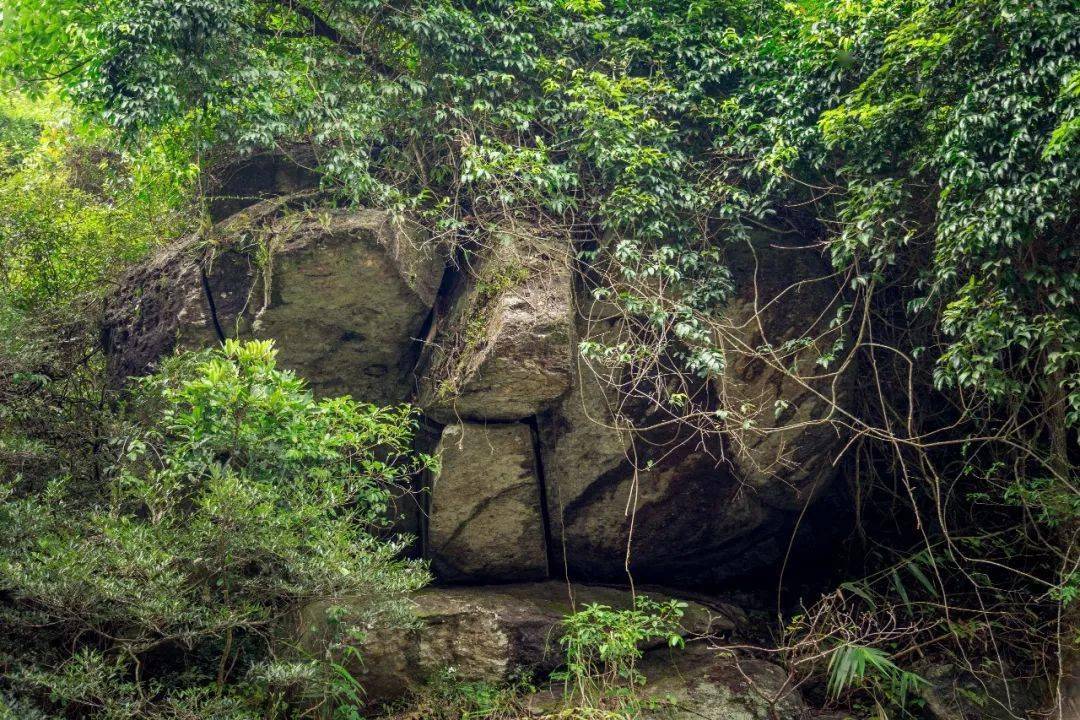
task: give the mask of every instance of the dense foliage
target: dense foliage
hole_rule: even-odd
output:
[[[406,622],[404,597],[427,582],[426,570],[414,561],[400,560],[403,541],[382,538],[390,494],[428,460],[411,457],[411,410],[379,410],[344,397],[315,401],[299,379],[276,367],[270,343],[229,341],[221,352],[178,358],[144,384],[129,424],[113,436],[115,463],[99,478],[55,477],[38,493],[26,493],[16,478],[3,486],[0,585],[11,603],[4,609],[4,690],[16,704],[37,702],[61,715],[91,711],[95,717],[267,716],[288,697],[311,695],[315,703],[332,670],[318,658],[273,659],[270,650],[278,623],[310,601],[350,598],[364,628]]]
[[[53,95],[32,100],[11,92],[0,101],[0,404],[0,461],[6,471],[44,477],[53,472],[86,472],[80,465],[99,425],[94,354],[98,300],[125,263],[142,257],[147,249],[180,231],[189,221],[185,209],[193,166],[168,160],[154,149],[128,151],[110,146],[107,131],[83,121]]]
[[[290,703],[300,707],[336,704],[338,695],[331,658],[306,656],[274,638],[282,623],[307,602],[353,595],[358,618],[372,627],[404,623],[404,595],[428,581],[423,566],[399,559],[405,542],[387,529],[387,501],[428,459],[410,451],[415,419],[407,408],[379,409],[345,398],[316,401],[299,378],[276,367],[270,344],[231,345],[211,354],[179,356],[121,397],[105,381],[97,338],[100,299],[125,265],[198,222],[189,209],[198,168],[176,137],[163,134],[141,147],[120,147],[105,127],[84,121],[54,96],[6,95],[0,114],[0,515],[0,717],[267,717]]]
[[[755,428],[756,414],[741,407],[715,409],[695,388],[729,364],[717,311],[731,289],[726,253],[762,231],[821,250],[840,278],[842,301],[813,371],[790,367],[790,347],[746,349],[805,383],[854,368],[867,390],[826,419],[854,435],[848,456],[863,515],[889,519],[869,529],[861,576],[796,619],[788,637],[795,666],[816,667],[823,653],[893,654],[900,666],[932,648],[980,672],[1010,677],[1023,670],[1080,699],[1077,631],[1080,500],[1075,473],[1080,419],[1080,16],[1072,0],[809,0],[802,2],[541,0],[537,1],[228,0],[103,2],[12,0],[4,4],[0,63],[27,93],[49,86],[135,147],[157,148],[155,157],[194,160],[219,143],[245,147],[297,141],[313,142],[328,185],[350,200],[414,213],[438,233],[464,245],[511,218],[543,222],[573,241],[595,292],[621,309],[631,331],[612,342],[587,341],[581,349],[598,361],[648,375],[631,385],[705,432]],[[17,258],[57,246],[57,240],[20,231]],[[42,216],[65,211],[44,192],[10,202],[43,203]],[[93,248],[97,216],[77,224]],[[29,227],[39,216],[14,207],[9,216]],[[57,282],[45,267],[30,288]]]

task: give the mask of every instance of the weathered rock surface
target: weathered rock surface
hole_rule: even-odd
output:
[[[434,477],[431,489],[428,531],[428,547],[434,570],[442,580],[513,581],[544,579],[548,573],[547,541],[542,513],[541,486],[537,471],[531,428],[523,423],[493,424],[464,423],[445,426],[436,452],[441,462],[440,472]]]
[[[766,432],[754,434],[733,426],[726,438],[698,436],[645,408],[630,411],[635,427],[661,426],[648,432],[617,426],[614,391],[605,372],[578,358],[571,389],[556,408],[539,416],[538,425],[553,546],[566,551],[554,564],[566,563],[571,576],[613,580],[626,575],[623,566],[629,548],[630,569],[636,579],[667,584],[713,585],[778,565],[784,556],[796,516],[837,473],[831,460],[845,441],[824,419],[829,404],[778,371],[768,371],[735,351],[720,386],[723,402],[756,403],[765,410],[757,420]],[[810,251],[782,251],[765,246],[757,249],[761,272],[771,276],[756,285],[765,295],[804,280],[798,291],[760,316],[773,333],[766,340],[777,346],[816,328],[820,317],[827,323],[834,299],[826,283],[809,282],[829,274]],[[727,320],[732,335],[753,349],[763,344],[755,322],[751,325],[754,267],[740,256],[736,264],[737,295],[728,307]],[[578,337],[597,338],[614,331],[613,321],[590,316],[576,325]],[[790,408],[775,418],[774,400],[790,398]],[[810,381],[813,387],[828,393],[831,379]],[[810,351],[795,359],[813,365]],[[774,433],[777,423],[794,423]]]
[[[751,429],[732,421],[727,429],[729,457],[740,478],[754,488],[766,503],[789,510],[801,510],[805,503],[838,474],[833,461],[847,438],[829,418],[843,420],[843,414],[834,405],[842,408],[849,399],[851,374],[842,372],[842,358],[836,358],[827,369],[816,364],[819,357],[828,352],[838,333],[829,326],[840,303],[836,283],[831,279],[829,266],[816,249],[775,247],[768,237],[752,245],[737,245],[729,251],[727,259],[737,289],[725,312],[728,330],[721,342],[729,366],[715,384],[721,405],[753,420]],[[791,344],[797,338],[807,338],[810,342]]]
[[[618,588],[548,582],[483,587],[430,588],[415,595],[416,616],[422,624],[419,629],[370,632],[359,648],[364,665],[349,668],[366,690],[368,700],[374,705],[397,697],[421,685],[439,671],[453,666],[459,679],[499,681],[526,670],[542,674],[553,670],[563,661],[559,642],[562,617],[586,603],[600,603],[620,609],[632,606],[631,594]],[[682,624],[687,637],[730,632],[741,618],[738,610],[725,606],[710,607],[689,602]],[[312,605],[303,612],[298,629],[303,649],[319,654],[327,638],[326,605]],[[652,591],[648,595],[661,603],[670,598]],[[347,612],[340,621],[348,623]]]
[[[534,415],[563,395],[569,385],[572,354],[572,282],[569,241],[562,237],[545,237],[538,228],[524,227],[496,232],[476,255],[473,267],[465,268],[446,315],[438,320],[439,330],[422,374],[419,403],[428,415],[442,422],[465,420],[518,420]]]
[[[792,686],[785,671],[775,664],[756,658],[722,652],[701,643],[690,643],[683,649],[657,648],[647,654],[637,668],[648,681],[636,691],[643,708],[640,717],[644,720],[802,720],[809,717],[809,710],[797,689]],[[563,704],[563,684],[553,684],[529,697],[529,706],[537,717],[555,717]]]
[[[629,568],[636,580],[706,586],[734,576],[747,574],[780,554],[783,545],[764,532],[779,519],[752,491],[740,483],[723,460],[718,448],[699,447],[694,439],[677,432],[663,437],[654,434],[652,445],[640,442],[634,458],[629,431],[620,432],[611,425],[606,392],[586,367],[560,409],[540,419],[539,426],[553,548],[566,554],[553,564],[567,567],[571,577],[588,577],[611,581],[625,579],[624,561],[629,550]]]
[[[111,376],[115,382],[146,372],[156,360],[176,347],[202,347],[225,337],[275,338],[282,363],[305,377],[317,393],[350,394],[361,400],[385,404],[404,401],[413,386],[412,371],[418,352],[418,340],[436,295],[445,264],[437,251],[396,226],[387,212],[305,206],[312,196],[303,195],[260,202],[215,227],[209,242],[192,239],[170,248],[128,274],[107,305],[104,332]]]

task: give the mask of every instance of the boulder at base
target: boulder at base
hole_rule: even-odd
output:
[[[372,706],[399,698],[447,668],[454,668],[456,676],[465,681],[501,681],[527,670],[541,676],[562,664],[560,621],[570,612],[589,603],[601,603],[620,610],[632,606],[631,593],[616,588],[548,582],[497,586],[427,589],[415,595],[415,613],[422,626],[416,630],[390,629],[368,633],[359,648],[362,664],[348,667],[363,687]],[[682,622],[686,636],[702,636],[731,631],[741,618],[739,611],[728,606],[709,607],[689,602]],[[328,639],[327,605],[318,603],[305,609],[299,621],[300,644],[305,651],[321,657]],[[660,603],[670,599],[660,593],[648,592],[648,596]],[[347,603],[336,603],[347,610],[338,620],[348,624]]]
[[[641,710],[637,716],[641,720],[803,720],[809,717],[809,711],[799,691],[790,683],[788,673],[776,664],[760,659],[718,650],[703,643],[690,643],[683,649],[657,648],[647,653],[637,667],[647,682],[634,690]],[[563,683],[554,683],[529,697],[528,705],[536,717],[562,717],[560,711],[566,703]]]
[[[524,226],[494,231],[469,265],[462,268],[462,277],[451,298],[448,312],[438,319],[438,329],[422,374],[419,402],[425,413],[441,422],[453,422],[459,419],[503,421],[519,420],[536,414],[564,394],[569,385],[571,361],[572,287],[569,240],[564,237],[546,237],[536,227]]]
[[[110,376],[115,383],[150,370],[155,362],[178,346],[196,348],[216,343],[220,337],[273,338],[282,364],[306,378],[316,392],[327,395],[348,393],[363,401],[388,404],[404,401],[413,386],[413,369],[422,332],[442,276],[444,261],[438,252],[401,228],[388,213],[371,210],[346,210],[310,205],[310,194],[259,202],[216,226],[209,238],[192,238],[168,249],[122,278],[119,291],[107,301],[104,332]]]
[[[547,543],[542,513],[540,480],[538,476],[531,428],[523,423],[491,424],[465,423],[445,426],[436,453],[442,466],[432,481],[428,527],[428,546],[433,569],[443,581],[514,581],[545,579],[548,573]]]

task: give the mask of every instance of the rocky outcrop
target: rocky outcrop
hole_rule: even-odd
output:
[[[145,263],[134,268],[120,279],[117,292],[106,298],[102,332],[107,364],[107,374],[112,384],[119,386],[129,377],[149,373],[160,359],[180,347],[190,348],[207,347],[220,342],[206,294],[201,259],[202,248],[192,239],[161,249]],[[231,255],[216,267],[219,277],[235,271],[235,280],[246,287],[251,287],[244,261],[232,268],[235,257]],[[228,284],[219,280],[218,285]]]
[[[541,486],[536,465],[531,427],[521,423],[489,425],[464,423],[445,426],[436,452],[441,466],[431,485],[428,533],[428,546],[433,569],[441,579],[452,581],[514,581],[544,579],[548,573],[546,538],[541,503]]]
[[[462,249],[455,281],[443,283],[445,257],[394,222],[388,213],[325,207],[315,192],[259,201],[215,226],[212,233],[168,249],[130,274],[107,304],[105,330],[110,372],[115,381],[141,373],[174,347],[203,347],[227,336],[275,338],[283,365],[296,370],[321,394],[348,394],[380,405],[415,399],[432,423],[444,467],[428,484],[429,497],[401,497],[398,528],[417,534],[440,579],[453,583],[545,579],[549,566],[572,577],[623,583],[629,573],[639,581],[705,589],[778,567],[788,551],[793,526],[814,528],[814,515],[801,513],[837,475],[833,460],[847,441],[834,424],[849,393],[845,378],[815,362],[833,344],[836,300],[827,265],[815,249],[776,249],[766,237],[728,252],[737,292],[718,315],[726,366],[713,380],[697,382],[695,404],[720,420],[706,432],[698,432],[648,402],[618,395],[622,380],[578,357],[578,343],[621,331],[619,317],[606,318],[600,305],[578,308],[568,239],[528,224],[502,227]],[[273,193],[284,187],[267,173],[243,184]]]
[[[559,641],[564,616],[587,603],[601,603],[620,610],[632,606],[631,593],[615,588],[549,582],[472,588],[431,588],[415,595],[415,614],[421,626],[411,630],[382,630],[367,634],[358,647],[363,664],[352,663],[349,669],[366,690],[368,700],[373,706],[417,688],[438,672],[453,667],[458,679],[500,681],[529,670],[541,676],[560,665],[563,657]],[[687,637],[730,632],[741,618],[739,611],[727,606],[708,607],[688,602],[682,624]],[[329,607],[319,604],[307,607],[298,621],[300,642],[304,651],[321,657],[330,632],[326,619]],[[336,622],[349,624],[348,603],[344,603],[345,613],[336,615]],[[659,603],[671,599],[660,593],[648,593]]]
[[[474,254],[445,316],[438,319],[439,329],[421,379],[419,403],[425,413],[441,422],[453,422],[458,419],[499,421],[518,420],[537,414],[564,394],[569,384],[571,360],[572,286],[568,239],[545,236],[539,227],[503,228],[492,234]]]
[[[203,347],[224,337],[274,338],[281,362],[307,379],[317,393],[350,394],[362,400],[385,404],[404,401],[413,386],[412,372],[421,335],[442,276],[444,262],[438,252],[398,226],[387,212],[368,210],[342,210],[315,205],[309,194],[260,202],[216,226],[210,238],[193,238],[166,250],[122,279],[121,290],[108,301],[104,331],[111,377],[116,381],[145,372],[160,357],[176,347]]]

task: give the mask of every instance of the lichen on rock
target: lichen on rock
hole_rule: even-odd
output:
[[[549,406],[568,389],[571,362],[572,284],[569,241],[566,237],[546,235],[541,227],[523,226],[497,228],[470,256],[444,316],[437,319],[438,330],[421,373],[419,404],[428,415],[444,423],[460,419],[506,421],[528,418]]]
[[[188,238],[130,272],[107,304],[104,332],[113,382],[146,372],[158,358],[178,347],[203,347],[225,337],[274,338],[283,364],[304,376],[318,394],[350,394],[361,400],[390,405],[407,399],[414,385],[412,374],[424,325],[428,318],[445,265],[440,251],[400,225],[389,212],[361,209],[340,209],[319,203],[310,193],[261,201],[215,226],[208,236]]]

